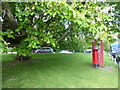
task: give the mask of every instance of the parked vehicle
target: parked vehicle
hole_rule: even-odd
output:
[[[59,53],[74,53],[72,52],[67,50],[63,50]]]
[[[88,49],[87,48],[86,53],[92,53],[92,49]]]
[[[43,47],[35,51],[35,53],[54,53],[53,49],[50,47]]]
[[[1,53],[13,54],[17,54],[17,52],[8,51],[5,51]]]
[[[118,52],[118,47],[119,49],[120,44],[111,44],[111,52],[114,53]]]

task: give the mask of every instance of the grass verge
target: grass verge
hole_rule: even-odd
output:
[[[8,55],[4,54],[2,58],[3,67],[2,68],[3,72],[2,74],[3,80],[2,78],[3,86],[1,87],[6,88],[118,88],[118,74],[117,65],[115,65],[113,61],[107,56],[105,56],[105,66],[113,66],[114,68],[113,70],[103,71],[105,70],[96,69],[91,67],[92,60],[91,59],[91,54],[89,53],[83,53],[77,54],[79,53],[71,54],[61,54],[58,53],[54,54],[34,54],[32,55],[33,59],[34,60],[21,62],[16,61],[12,61],[12,59],[14,55]]]

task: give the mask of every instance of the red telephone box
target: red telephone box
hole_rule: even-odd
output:
[[[98,68],[99,66],[103,66],[104,64],[104,56],[103,52],[104,48],[102,40],[99,41],[99,43],[96,43],[96,40],[94,40],[92,46],[92,63],[93,67]],[[99,47],[96,45],[99,44]]]

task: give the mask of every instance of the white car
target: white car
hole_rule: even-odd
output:
[[[72,52],[67,50],[63,50],[59,53],[74,53]]]
[[[88,49],[87,48],[86,53],[92,53],[92,49]]]
[[[54,53],[52,48],[50,47],[43,47],[35,51],[35,53]]]

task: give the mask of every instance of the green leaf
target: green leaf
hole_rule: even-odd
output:
[[[56,15],[56,11],[53,15],[53,19]]]

